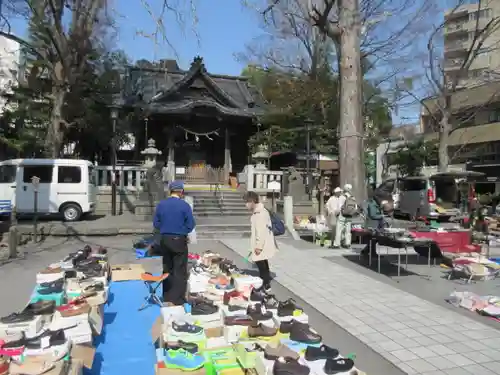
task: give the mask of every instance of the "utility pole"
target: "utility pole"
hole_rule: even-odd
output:
[[[340,51],[341,92],[340,97],[340,118],[339,157],[341,186],[348,183],[353,186],[353,194],[360,202],[366,198],[366,190],[363,139],[364,135],[362,113],[362,80],[360,42],[361,34],[361,22],[359,14],[359,0],[339,0]]]

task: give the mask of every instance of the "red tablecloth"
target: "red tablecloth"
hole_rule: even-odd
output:
[[[433,240],[442,252],[455,253],[480,252],[481,250],[480,246],[471,244],[471,231],[461,231],[439,232],[435,231],[425,232],[414,232],[410,232],[414,237],[419,238],[429,238]]]

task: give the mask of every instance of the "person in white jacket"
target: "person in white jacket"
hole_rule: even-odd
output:
[[[343,190],[339,187],[334,188],[334,194],[329,198],[325,206],[327,218],[327,222],[330,230],[331,230],[331,244],[333,247],[334,239],[335,241],[337,219],[341,209],[340,198]]]

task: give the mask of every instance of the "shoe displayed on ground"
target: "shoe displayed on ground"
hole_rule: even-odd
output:
[[[290,299],[287,300],[282,302],[279,302],[277,310],[279,318],[280,317],[293,316],[294,311],[297,310],[303,310],[297,306],[294,300],[290,298]]]
[[[337,349],[324,345],[322,345],[319,347],[308,346],[305,352],[304,358],[308,361],[324,360],[329,358],[334,359],[339,356],[339,352]]]
[[[64,278],[60,278],[50,282],[40,283],[39,286],[41,288],[58,288],[62,289],[64,285]]]
[[[195,343],[190,343],[179,340],[180,341],[172,342],[165,342],[164,344],[164,348],[168,350],[177,350],[182,349],[189,352],[194,354],[198,352],[198,345]]]
[[[16,348],[23,347],[27,349],[39,349],[43,347],[47,342],[51,346],[64,345],[67,341],[64,334],[63,330],[52,331],[48,330],[35,337],[31,338],[25,338],[19,341],[7,343],[1,348]]]
[[[297,322],[292,325],[290,332],[290,340],[295,341],[302,343],[309,344],[319,344],[322,340],[322,336],[317,333],[312,331],[308,324],[302,324]]]
[[[203,332],[204,330],[202,327],[190,324],[185,322],[180,324],[174,321],[173,323],[172,321],[172,328],[177,332],[191,334],[199,334]]]
[[[310,371],[309,367],[301,364],[296,360],[287,358],[279,358],[274,362],[273,369],[273,375],[309,375]]]
[[[19,313],[13,313],[7,316],[0,318],[0,322],[4,324],[8,324],[25,323],[31,321],[35,318],[35,316],[32,312],[24,310],[25,311],[23,311]]]
[[[165,354],[165,364],[167,368],[172,369],[177,369],[185,371],[194,371],[199,369],[204,366],[205,360],[204,356],[200,355],[193,354],[183,349],[177,350],[167,350]]]
[[[24,352],[24,346],[14,347],[5,347],[12,343],[5,343],[0,341],[0,357],[3,356],[11,357],[16,356],[21,356]]]
[[[53,301],[46,301],[40,300],[35,303],[31,303],[23,310],[34,315],[48,315],[53,314],[53,313],[55,309],[55,302]]]
[[[253,306],[248,306],[247,311],[247,315],[248,315],[253,319],[258,321],[261,320],[267,320],[272,318],[273,316],[272,312],[265,309],[265,307],[258,303],[259,304],[257,304]]]
[[[213,304],[206,301],[196,301],[191,304],[191,315],[195,316],[198,315],[210,315],[218,312],[218,307]]]
[[[273,344],[274,345],[268,344],[264,349],[264,357],[269,360],[276,360],[281,357],[284,358],[289,358],[297,361],[300,357],[298,353],[288,347],[288,346],[281,343]]]
[[[72,303],[64,305],[61,306],[57,308],[62,317],[70,317],[89,313],[91,309],[87,302],[83,300],[79,300],[79,302],[77,303]]]
[[[274,295],[270,294],[268,295],[266,295],[263,302],[266,309],[277,309],[279,305],[279,302]]]
[[[340,358],[336,359],[328,358],[325,363],[324,368],[324,372],[329,375],[339,374],[342,373],[346,373],[350,371],[354,368],[354,363],[352,359],[346,358]]]
[[[236,315],[232,316],[228,316],[224,318],[224,325],[231,326],[250,326],[254,324],[255,322],[250,316],[246,315]]]
[[[23,340],[25,336],[23,332],[8,332],[0,331],[0,342],[7,343],[12,342],[19,341]]]
[[[239,311],[246,311],[248,306],[248,302],[245,300],[238,297],[239,298],[232,298],[229,303],[228,305],[228,309],[230,312]]]
[[[271,337],[276,335],[278,331],[276,328],[272,328],[262,324],[263,323],[260,323],[249,326],[248,331],[248,336],[251,337]]]
[[[246,300],[248,299],[244,296],[244,294],[235,290],[233,291],[226,292],[224,293],[223,302],[226,306],[227,305],[229,304],[231,299],[236,298],[240,298]]]
[[[267,295],[264,289],[262,288],[253,288],[250,295],[250,301],[259,302],[265,301],[264,300]]]
[[[291,331],[292,326],[295,324],[302,324],[308,326],[307,324],[303,323],[301,323],[293,319],[289,321],[282,321],[280,324],[279,331],[282,333],[289,334]]]
[[[50,362],[38,362],[29,359],[25,359],[22,363],[12,362],[10,363],[9,374],[12,375],[41,375],[49,371],[56,366],[55,364]]]

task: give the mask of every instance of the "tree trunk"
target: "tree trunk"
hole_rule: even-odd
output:
[[[447,172],[449,163],[448,146],[449,142],[450,128],[450,124],[449,120],[450,118],[448,110],[443,111],[443,116],[440,123],[439,139],[438,158],[438,172]]]
[[[62,145],[63,137],[63,131],[61,130],[61,126],[64,122],[63,115],[62,113],[65,99],[66,88],[62,86],[54,85],[52,92],[53,102],[49,126],[45,142],[45,152],[47,157],[55,159],[59,157]]]
[[[342,0],[339,4],[339,24],[341,31],[340,75],[341,81],[340,106],[340,129],[339,150],[340,180],[342,186],[347,183],[353,185],[353,193],[359,201],[366,199],[366,190],[363,141],[362,104],[362,76],[361,69],[359,7],[359,0]]]

